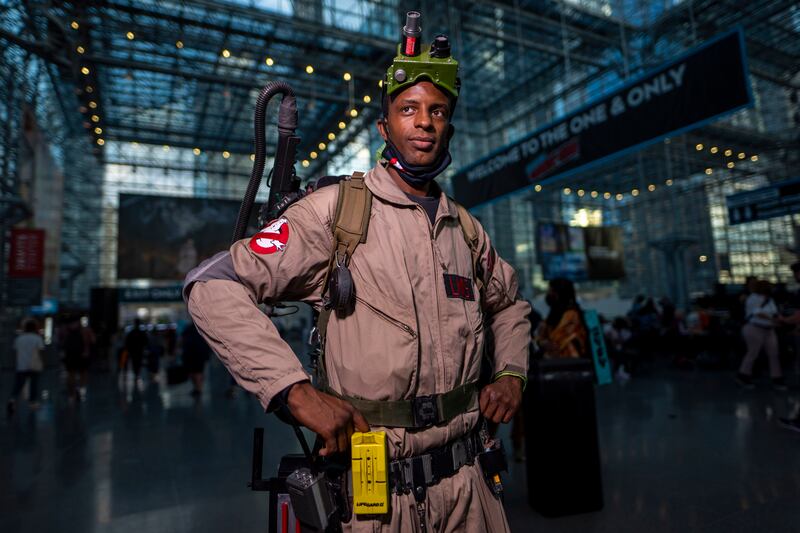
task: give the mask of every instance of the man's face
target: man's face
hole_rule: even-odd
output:
[[[387,121],[378,121],[378,128],[384,140],[389,136],[394,144],[409,164],[423,166],[432,164],[449,143],[451,104],[449,98],[431,82],[422,81],[404,90],[389,101]]]

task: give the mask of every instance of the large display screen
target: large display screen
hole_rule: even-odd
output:
[[[117,272],[118,279],[142,279],[183,280],[187,272],[207,258],[229,247],[240,205],[238,201],[227,200],[120,194],[119,200]],[[248,234],[255,232],[256,208],[254,210]]]
[[[537,256],[543,272],[544,279],[565,278],[575,281],[596,280],[610,280],[623,278],[625,274],[623,260],[622,233],[620,227],[575,227],[557,223],[540,222],[537,226]]]

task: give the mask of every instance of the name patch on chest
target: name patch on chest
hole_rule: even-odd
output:
[[[469,301],[474,301],[475,297],[473,287],[473,282],[471,278],[464,277],[452,274],[444,273],[444,281],[446,293],[449,298],[457,298]]]

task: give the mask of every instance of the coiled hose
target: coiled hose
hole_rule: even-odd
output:
[[[279,93],[283,95],[279,111],[278,122],[279,144],[281,137],[287,138],[293,136],[298,124],[296,100],[294,92],[288,84],[279,80],[268,84],[261,90],[256,101],[254,122],[255,128],[254,134],[255,156],[252,172],[238,215],[233,237],[232,244],[244,238],[264,171],[266,156],[266,135],[265,131],[266,111],[268,105],[273,96]],[[276,154],[275,167],[294,164],[294,161],[285,162],[277,160],[281,153],[279,150]]]

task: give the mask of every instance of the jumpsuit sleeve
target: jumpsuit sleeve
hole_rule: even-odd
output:
[[[333,243],[330,227],[330,214],[323,200],[330,193],[318,191],[313,202],[308,197],[289,208],[281,218],[271,223],[252,238],[238,241],[226,252],[222,252],[207,260],[190,272],[184,283],[184,295],[189,312],[200,332],[241,387],[255,395],[266,410],[275,396],[292,384],[311,379],[289,345],[281,338],[275,325],[257,306],[261,303],[271,304],[282,301],[303,301],[317,307],[320,303],[324,279]]]
[[[494,348],[493,375],[496,378],[503,374],[517,375],[526,383],[527,379],[529,352],[531,336],[529,316],[531,309],[530,304],[520,296],[517,275],[512,266],[497,254],[488,235],[476,219],[475,224],[478,229],[480,257],[480,275],[484,283],[483,306],[486,324],[491,330],[495,344]]]

